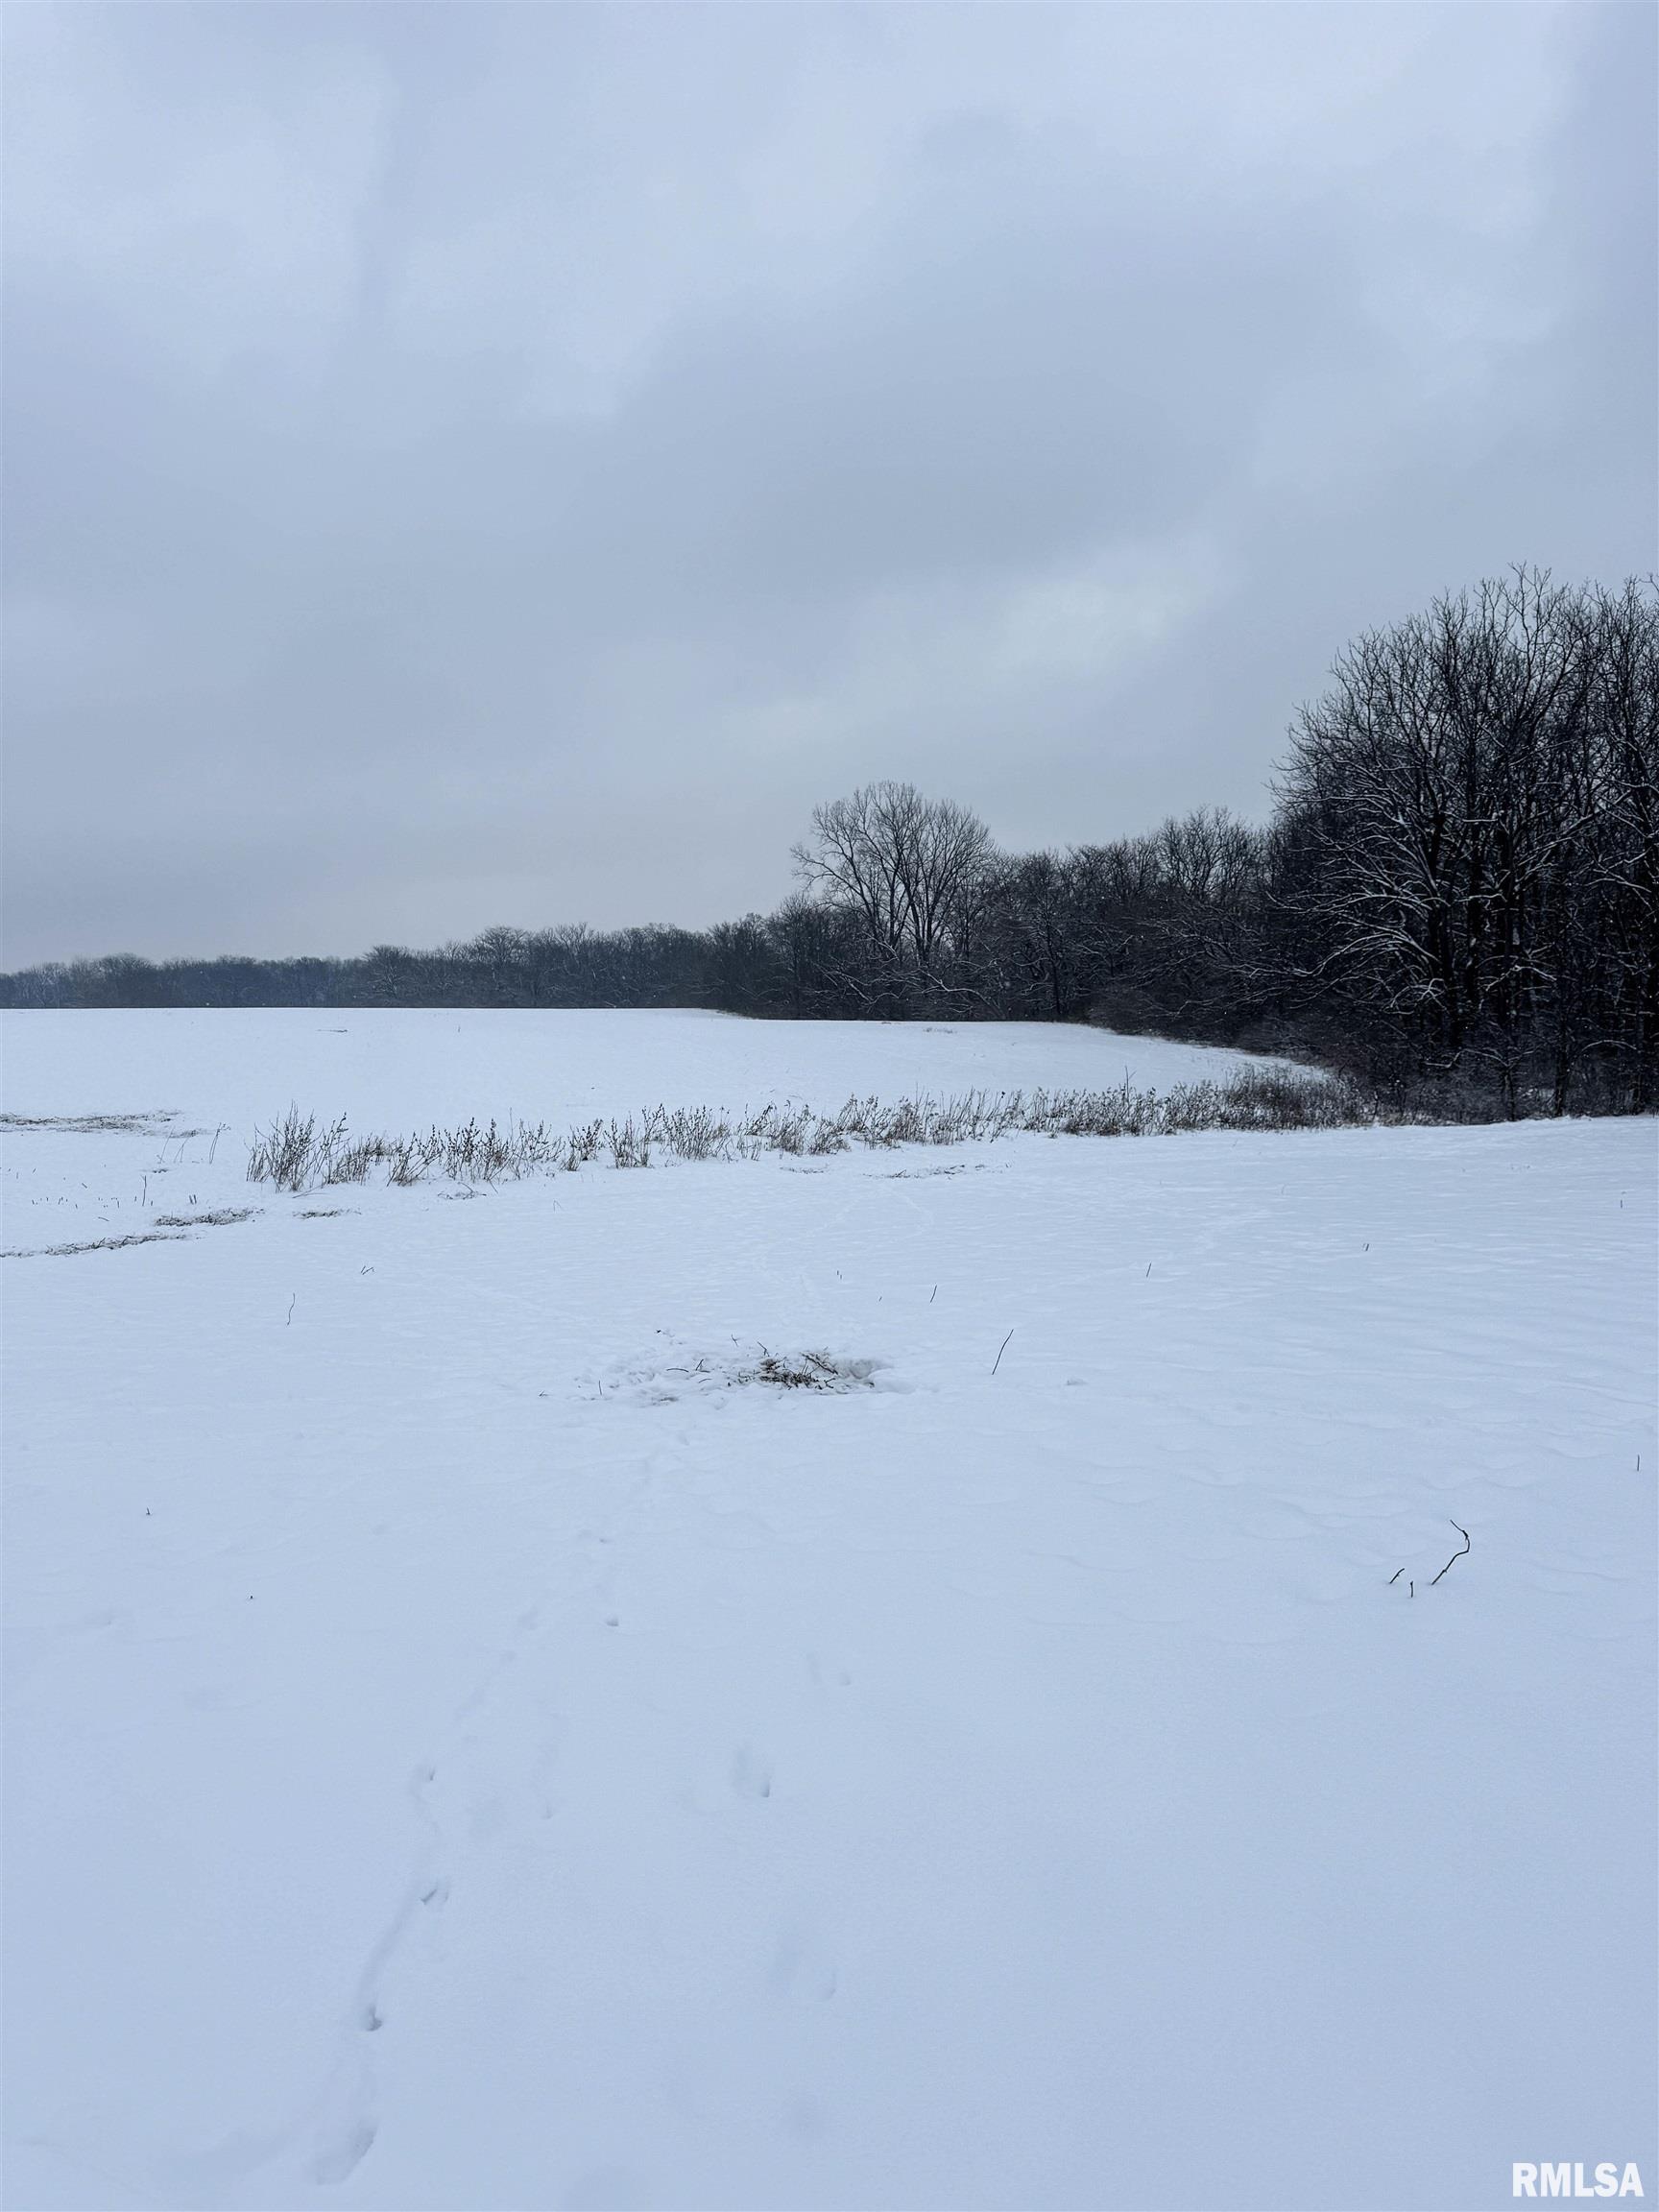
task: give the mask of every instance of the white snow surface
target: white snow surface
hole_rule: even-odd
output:
[[[748,1024],[707,1016],[285,1012],[6,1015],[5,1110],[26,1117],[174,1113],[150,1128],[8,1132],[5,1261],[5,2203],[44,2207],[1375,2208],[1507,2205],[1514,2160],[1636,2161],[1654,2194],[1655,1145],[1650,1120],[1125,1140],[1011,1138],[984,1146],[568,1173],[486,1190],[349,1187],[291,1198],[243,1181],[247,1136],[289,1104],[397,1130],[475,1114],[565,1120],[651,1104],[839,1103],[848,1094],[1188,1080],[1227,1057],[1067,1028]],[[71,1255],[45,1247],[147,1232],[156,1216],[250,1208],[253,1217]],[[761,1362],[812,1354],[833,1388],[776,1388]]]
[[[296,1102],[329,1118],[345,1112],[354,1129],[407,1128],[486,1119],[575,1123],[655,1106],[730,1108],[794,1102],[832,1113],[853,1092],[888,1098],[1045,1087],[1112,1088],[1126,1077],[1149,1090],[1232,1073],[1252,1063],[1245,1054],[1066,1024],[949,1024],[759,1022],[697,1011],[183,1010],[9,1013],[3,1019],[5,1111],[27,1116],[181,1109],[196,1122],[230,1122],[241,1135]]]

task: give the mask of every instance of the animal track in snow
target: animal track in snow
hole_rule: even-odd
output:
[[[314,2180],[323,2185],[337,2184],[347,2179],[372,2149],[377,2133],[377,2123],[372,2118],[362,2116],[347,2127],[340,2136],[319,2152],[312,2161],[311,2170]]]
[[[791,1926],[780,1932],[767,1980],[776,1995],[801,2005],[828,2004],[835,1995],[838,1987],[838,1967],[832,1955],[807,1928]]]
[[[770,1759],[747,1745],[739,1747],[733,1757],[732,1768],[732,1787],[738,1795],[751,1799],[765,1799],[771,1796],[773,1778],[773,1767]]]

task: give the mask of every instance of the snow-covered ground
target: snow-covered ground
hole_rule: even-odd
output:
[[[837,1103],[850,1093],[1190,1079],[1219,1056],[1069,1029],[784,1027],[685,1015],[10,1014],[4,1021],[6,1111],[27,1117],[176,1115],[170,1123],[8,1135],[5,1291],[6,2203],[26,2207],[1470,2207],[1510,2203],[1511,2161],[1637,2161],[1653,2196],[1655,1142],[1651,1122],[1073,1141],[569,1174],[485,1191],[349,1188],[290,1199],[241,1180],[249,1132],[291,1101],[371,1127],[494,1113],[558,1120],[649,1104]],[[252,1214],[125,1249],[45,1254],[195,1213]],[[826,1357],[835,1388],[778,1389],[763,1359]]]
[[[659,1105],[741,1108],[792,1101],[833,1112],[854,1090],[885,1097],[1034,1086],[1111,1088],[1128,1075],[1148,1089],[1231,1073],[1249,1064],[1247,1055],[1068,1025],[768,1022],[701,1012],[294,1010],[28,1013],[4,1016],[6,1111],[24,1116],[180,1107],[196,1122],[233,1124],[239,1133],[277,1116],[291,1100],[327,1117],[346,1112],[354,1127],[462,1122],[469,1116],[567,1124]]]

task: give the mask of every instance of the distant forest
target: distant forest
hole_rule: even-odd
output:
[[[1264,827],[1204,807],[1147,834],[1022,855],[1001,853],[973,811],[901,783],[878,783],[819,807],[794,856],[799,889],[777,909],[709,927],[496,929],[428,952],[381,944],[360,958],[146,960],[131,955],[43,966],[0,978],[0,1003],[12,1007],[301,1006],[702,1007],[769,1018],[1070,1020],[1303,1057],[1337,1067],[1395,1098],[1466,1115],[1648,1111],[1659,1094],[1659,592],[1651,579],[1613,588],[1555,586],[1545,572],[1521,569],[1356,641],[1334,664],[1329,688],[1293,722]]]

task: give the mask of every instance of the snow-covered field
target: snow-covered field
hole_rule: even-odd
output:
[[[831,1111],[854,1090],[885,1097],[1026,1087],[1113,1087],[1127,1073],[1149,1089],[1231,1073],[1250,1063],[1242,1054],[1064,1025],[765,1022],[697,1012],[281,1010],[40,1013],[4,1016],[6,1111],[18,1115],[124,1113],[144,1107],[183,1109],[195,1122],[233,1124],[239,1139],[293,1102],[329,1117],[344,1111],[355,1126],[416,1126],[490,1118],[573,1123],[656,1105],[744,1107],[794,1101]]]
[[[1229,1057],[1071,1029],[758,1025],[693,1015],[9,1014],[4,1108],[19,1118],[177,1116],[136,1127],[8,1132],[5,1299],[5,2202],[19,2207],[1447,2207],[1509,2204],[1511,2161],[1637,2161],[1653,2196],[1655,1144],[1650,1121],[1105,1141],[1021,1138],[962,1149],[587,1171],[477,1192],[352,1187],[290,1198],[242,1180],[248,1135],[290,1102],[367,1127],[509,1113],[559,1121],[653,1104],[838,1103],[850,1093],[1188,1080]],[[194,1213],[252,1214],[125,1249],[46,1254]],[[779,1389],[762,1365],[813,1351],[836,1386]]]

